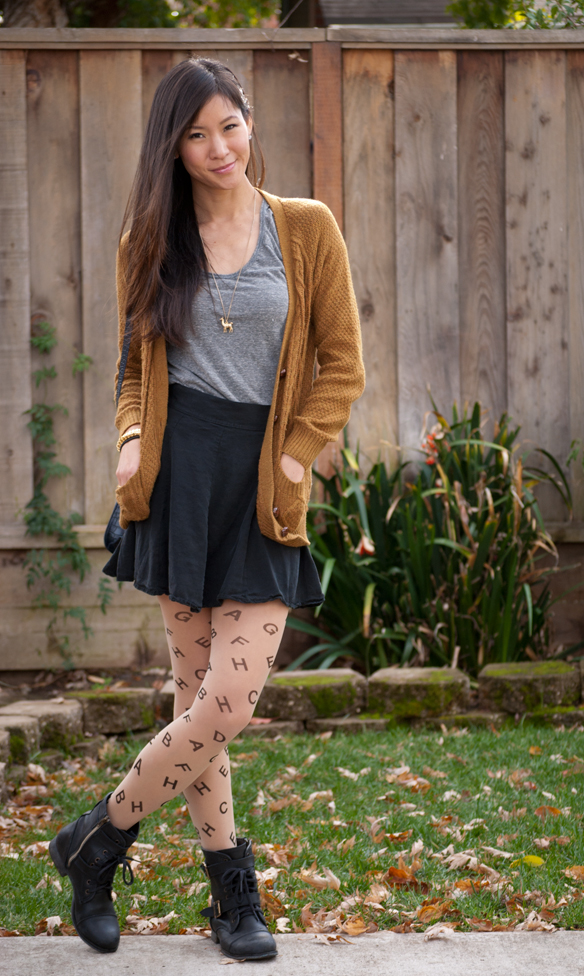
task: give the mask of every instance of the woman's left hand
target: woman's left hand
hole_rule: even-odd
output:
[[[280,463],[281,468],[288,479],[295,483],[299,483],[303,478],[305,473],[305,469],[302,464],[291,456],[285,453],[282,453]]]

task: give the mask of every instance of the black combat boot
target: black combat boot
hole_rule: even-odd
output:
[[[238,838],[238,846],[220,851],[203,851],[205,862],[201,867],[211,882],[212,905],[200,913],[210,919],[212,941],[219,944],[224,954],[233,959],[259,959],[277,955],[276,942],[268,930],[261,907],[255,872],[255,863],[250,840]]]
[[[107,811],[107,802],[111,792],[91,810],[63,828],[49,844],[49,852],[61,876],[69,876],[73,887],[72,920],[78,935],[88,945],[102,953],[113,952],[119,947],[120,931],[111,896],[113,880],[118,864],[123,864],[123,881],[129,885],[134,880],[131,866],[126,856],[127,850],[137,838],[139,830],[138,822],[128,831],[117,829],[111,824]]]

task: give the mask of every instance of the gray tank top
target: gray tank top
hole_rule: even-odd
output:
[[[167,344],[169,383],[176,383],[214,396],[245,403],[271,404],[276,373],[288,309],[289,298],[285,272],[274,216],[266,201],[262,200],[258,243],[252,257],[242,270],[229,318],[233,323],[233,333],[224,333],[221,321],[223,312],[212,275],[208,275],[195,297],[192,312],[192,323],[185,346],[181,348]],[[238,273],[216,276],[224,306],[228,310]]]

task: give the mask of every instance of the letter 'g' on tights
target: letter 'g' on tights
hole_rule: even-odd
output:
[[[192,613],[188,608],[160,596],[160,602],[169,645],[175,685],[175,719],[144,747],[129,772],[108,801],[108,814],[114,826],[125,830],[179,793],[184,793],[196,831],[205,849],[223,849],[236,844],[230,770],[227,746],[248,724],[275,658],[284,629],[288,608],[279,600],[261,604],[243,604],[227,600],[219,607]]]

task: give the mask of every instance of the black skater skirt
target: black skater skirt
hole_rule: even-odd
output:
[[[152,493],[149,519],[131,523],[102,572],[120,581],[133,581],[135,588],[152,595],[168,595],[171,600],[189,606],[192,611],[219,606],[225,598],[244,603],[262,603],[279,598],[290,608],[319,605],[324,599],[315,563],[308,547],[287,547],[261,535],[256,516],[259,459],[270,406],[230,401],[172,383],[169,389],[168,418],[162,446],[161,468]]]

